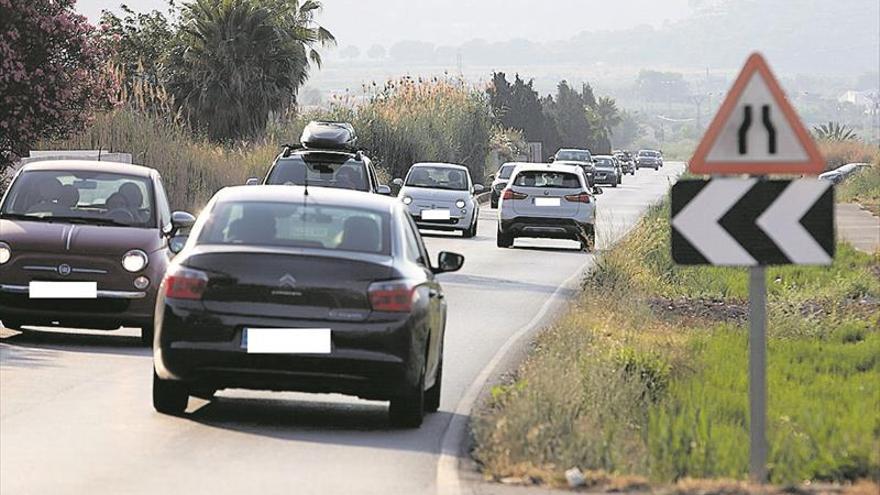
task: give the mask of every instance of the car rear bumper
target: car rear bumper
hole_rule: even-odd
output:
[[[593,230],[593,224],[580,222],[573,219],[566,219],[531,217],[517,217],[507,220],[501,219],[500,228],[503,233],[519,237],[553,238],[562,239],[578,239],[583,235]]]
[[[97,291],[97,299],[30,299],[28,286],[0,284],[0,313],[5,321],[15,322],[26,325],[47,326],[52,325],[112,330],[124,326],[143,327],[151,325],[154,310],[155,291],[121,291],[101,290]]]
[[[396,395],[404,386],[418,383],[418,374],[424,361],[423,350],[427,336],[417,330],[426,324],[407,317],[394,316],[377,321],[353,322],[286,320],[270,318],[194,313],[165,305],[164,315],[156,325],[158,347],[154,348],[154,362],[157,373],[161,378],[183,381],[195,388],[240,388],[260,390],[295,391],[318,393],[340,393],[378,400],[386,400]],[[243,328],[330,328],[332,344],[331,354],[250,354],[242,344]]]

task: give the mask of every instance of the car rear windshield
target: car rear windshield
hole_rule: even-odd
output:
[[[578,176],[572,173],[559,172],[553,171],[523,171],[516,175],[514,182],[514,186],[533,187],[562,188],[567,188],[571,189],[580,188],[581,186]]]
[[[278,159],[265,183],[275,185],[308,185],[364,191],[368,191],[368,181],[365,163],[353,159],[348,156],[329,153],[306,153]]]
[[[612,160],[608,158],[595,158],[594,161],[597,167],[604,168],[613,168],[614,164]]]
[[[514,165],[506,165],[502,166],[498,173],[497,178],[502,179],[509,179],[515,167]]]
[[[639,156],[654,157],[658,157],[659,153],[655,151],[648,151],[642,150],[644,151],[639,151]]]
[[[11,186],[0,214],[4,217],[10,217],[38,221],[60,221],[140,227],[152,227],[156,225],[152,181],[148,178],[121,174],[89,171],[63,171],[35,170],[23,172]]]
[[[442,167],[420,166],[412,168],[407,177],[406,186],[413,187],[455,190],[468,190],[467,172],[458,168]]]
[[[344,206],[273,202],[224,202],[215,205],[205,226],[197,239],[197,244],[219,244],[286,247],[300,247],[390,255],[391,249],[390,214]]]
[[[591,153],[584,151],[565,150],[561,150],[556,154],[555,159],[559,161],[573,161],[586,162],[591,161]]]

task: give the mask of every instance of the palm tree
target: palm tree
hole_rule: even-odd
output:
[[[606,96],[603,96],[598,99],[595,111],[598,118],[598,122],[602,130],[609,136],[613,134],[613,128],[620,124],[622,120],[619,110],[614,99]]]
[[[813,133],[817,139],[828,141],[850,141],[858,139],[858,136],[854,129],[846,125],[843,125],[838,122],[830,121],[827,123],[813,127]]]
[[[168,86],[184,113],[194,126],[205,131],[211,139],[221,140],[255,136],[264,130],[270,112],[283,110],[294,103],[297,91],[307,80],[310,63],[320,67],[321,59],[316,46],[326,46],[336,42],[331,34],[316,23],[315,18],[322,5],[314,0],[299,1],[269,0],[195,0],[183,6],[178,40],[165,63]]]

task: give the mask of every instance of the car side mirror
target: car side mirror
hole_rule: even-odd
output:
[[[548,159],[548,163],[553,163],[555,161],[555,157],[551,157]]]
[[[390,187],[387,185],[379,185],[376,190],[378,194],[383,195],[391,195],[392,192]]]
[[[259,185],[260,181],[259,178],[253,177],[249,178],[248,178],[246,182],[246,185],[251,186],[255,185]]]
[[[181,252],[185,246],[188,240],[189,235],[175,235],[169,239],[169,249],[173,254],[177,254]]]
[[[482,185],[480,184],[476,184],[472,187],[474,187],[474,193],[482,193],[485,189],[486,188]]]
[[[184,211],[174,211],[171,216],[172,232],[175,236],[180,230],[191,228],[197,219],[191,214]]]
[[[402,179],[400,178],[396,178],[392,180],[392,184],[397,186],[399,187],[403,187],[404,183]]]
[[[596,195],[600,195],[604,194],[604,193],[603,189],[597,186],[593,186],[592,191],[593,194]]]
[[[494,181],[496,177],[496,175],[494,174],[490,174],[488,177],[488,179]]]
[[[438,254],[438,267],[433,269],[433,273],[441,273],[458,271],[462,268],[465,259],[463,255],[456,253],[443,251]]]

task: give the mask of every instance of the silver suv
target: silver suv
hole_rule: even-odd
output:
[[[601,188],[589,188],[581,168],[575,165],[553,164],[520,164],[514,171],[511,179],[501,196],[497,237],[497,247],[511,248],[516,237],[572,239],[580,242],[582,250],[591,251],[595,244],[596,194],[601,194]]]

